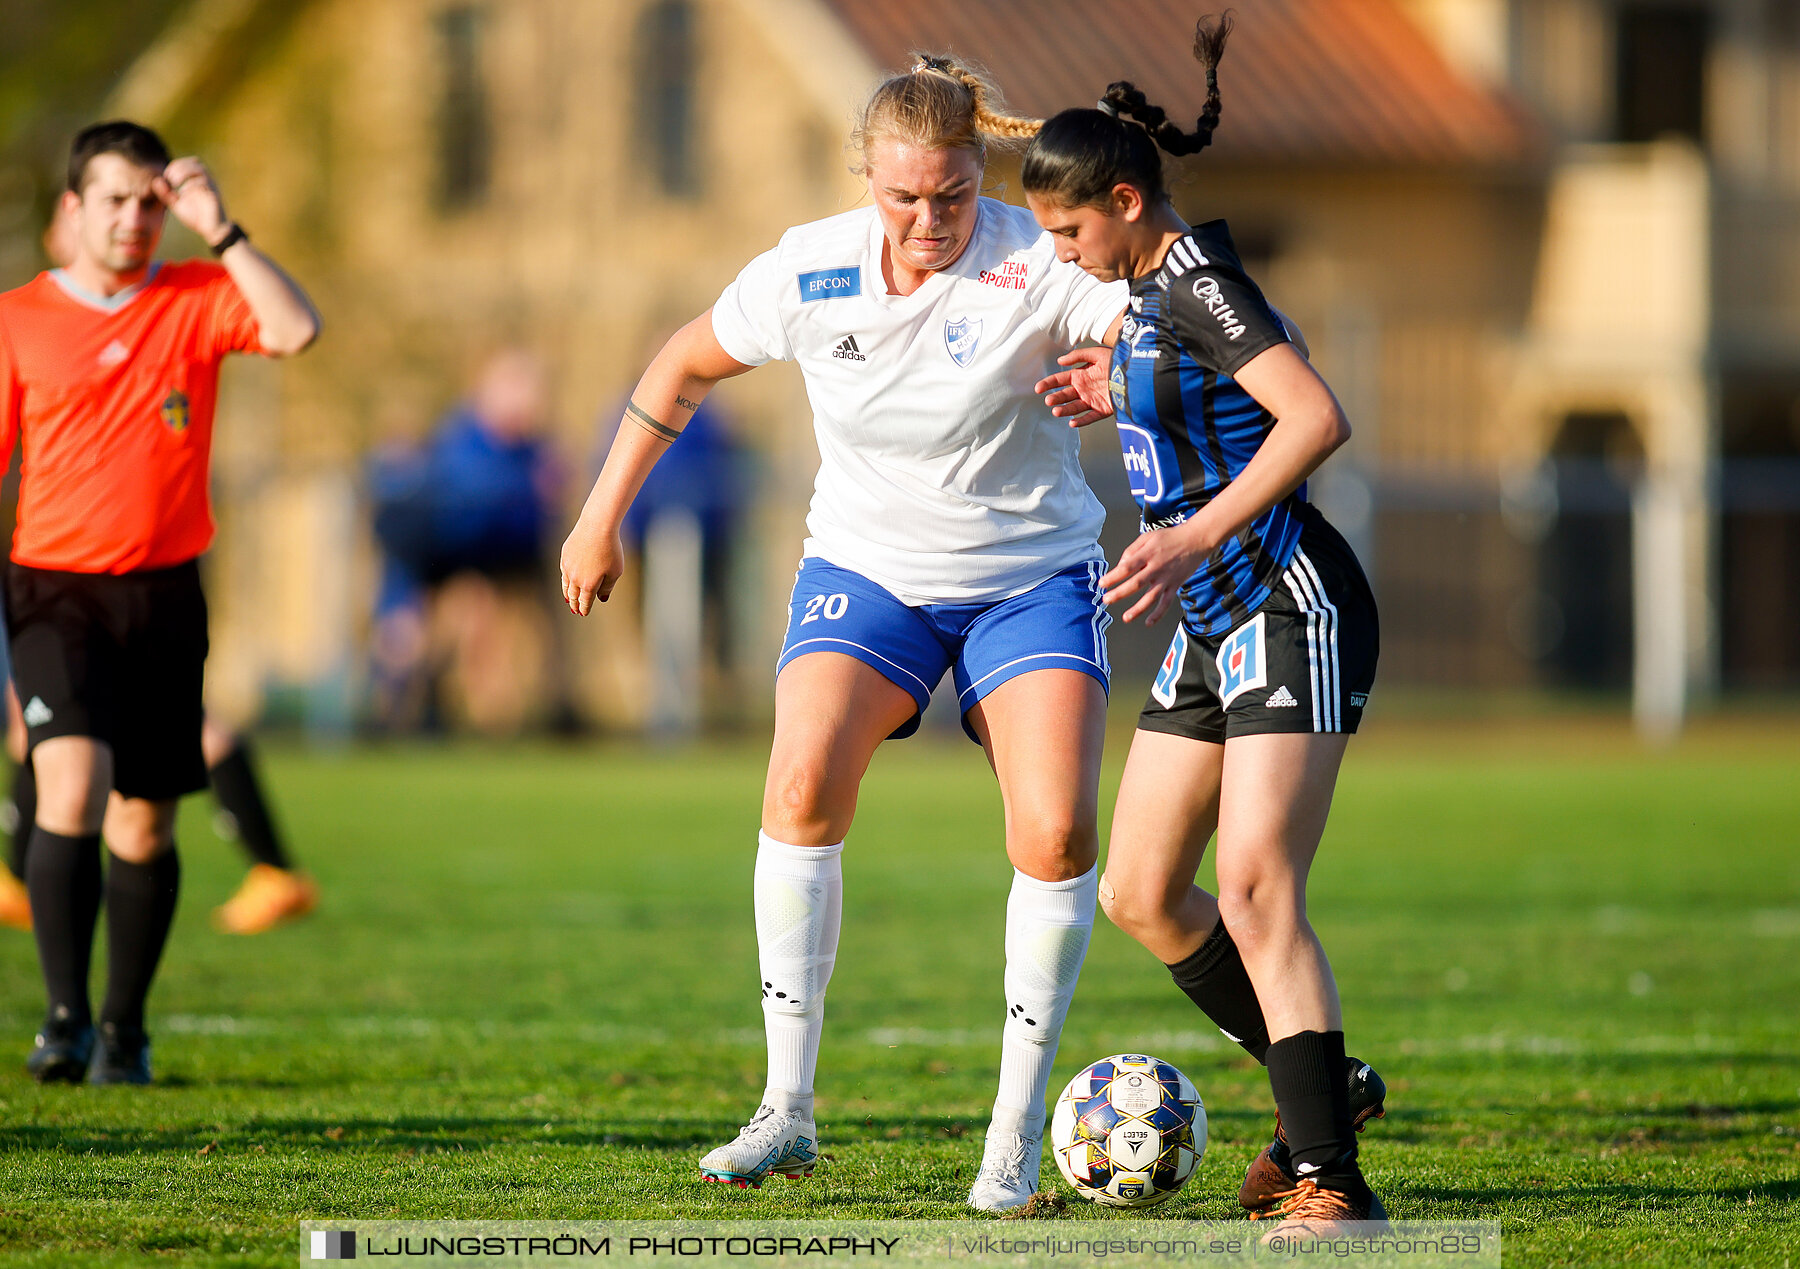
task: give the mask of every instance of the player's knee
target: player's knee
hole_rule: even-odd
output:
[[[108,788],[97,781],[81,778],[47,781],[39,779],[36,821],[51,832],[72,836],[91,834],[100,830],[107,806]]]
[[[1023,870],[1043,880],[1067,880],[1080,876],[1093,867],[1098,853],[1097,832],[1093,823],[1070,810],[1055,809],[1011,817],[1008,830],[1008,852],[1015,862],[1029,861]]]
[[[1239,876],[1220,875],[1218,903],[1221,919],[1239,948],[1246,951],[1260,945],[1282,929],[1292,927],[1300,917],[1296,896],[1291,887],[1278,878],[1258,873],[1251,873]]]
[[[1116,927],[1140,942],[1161,932],[1170,922],[1170,915],[1159,896],[1129,882],[1116,883],[1108,876],[1101,879],[1099,890],[1099,901],[1101,908]]]
[[[839,804],[843,799],[826,772],[810,765],[791,767],[771,777],[764,807],[764,830],[777,839],[795,845],[828,844],[842,839],[843,832],[839,822],[848,819]]]
[[[174,803],[155,803],[139,799],[116,799],[109,805],[103,824],[102,831],[108,850],[119,859],[136,864],[148,863],[169,850],[173,846]]]
[[[147,864],[168,851],[173,844],[171,835],[157,833],[153,827],[134,826],[126,829],[109,829],[106,839],[106,845],[109,852],[123,861],[134,864]]]

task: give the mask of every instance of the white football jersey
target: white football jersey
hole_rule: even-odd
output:
[[[888,295],[882,272],[883,229],[872,206],[794,228],[744,269],[711,310],[714,333],[728,355],[750,366],[777,359],[799,361],[813,411],[821,461],[809,514],[805,552],[867,576],[910,605],[996,600],[1026,591],[1064,567],[1102,557],[1096,540],[1105,514],[1082,476],[1076,430],[1051,414],[1032,389],[1065,350],[1100,341],[1129,298],[1126,283],[1101,284],[1075,266],[1057,262],[1052,241],[1025,209],[982,198],[973,238],[956,263],[935,273],[911,296]]]

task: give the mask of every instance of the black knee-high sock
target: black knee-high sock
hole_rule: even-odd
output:
[[[1357,1139],[1352,1127],[1345,1076],[1346,1063],[1343,1033],[1303,1031],[1269,1045],[1267,1067],[1283,1130],[1295,1169],[1302,1178],[1310,1176],[1331,1188],[1353,1191],[1364,1185],[1357,1162]]]
[[[1266,1063],[1269,1041],[1261,1007],[1239,952],[1222,919],[1198,949],[1184,960],[1168,966],[1173,980],[1218,1027],[1260,1063]]]
[[[99,835],[64,836],[35,825],[29,829],[31,839],[26,880],[32,912],[33,926],[52,1016],[65,1009],[67,1017],[83,1024],[91,1017],[88,983],[94,933],[102,888]]]
[[[213,789],[220,806],[235,822],[239,843],[254,861],[286,870],[291,866],[264,797],[248,741],[240,738],[227,755],[208,770]]]
[[[10,797],[16,821],[11,836],[10,868],[15,877],[24,880],[29,856],[28,846],[35,823],[37,793],[34,768],[29,758],[14,768]]]
[[[108,944],[108,984],[100,1020],[123,1029],[142,1029],[145,1002],[176,911],[181,867],[173,843],[168,850],[146,864],[131,863],[114,856],[108,860],[105,891],[106,895]]]

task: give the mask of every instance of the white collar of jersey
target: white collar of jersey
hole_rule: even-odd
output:
[[[133,284],[110,296],[103,296],[91,291],[77,283],[61,267],[50,270],[50,277],[70,298],[83,305],[104,312],[115,312],[123,308],[145,290],[156,277],[162,266],[162,261],[156,261],[151,264],[145,277],[141,282]]]

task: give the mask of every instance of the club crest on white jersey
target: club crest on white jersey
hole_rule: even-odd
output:
[[[982,331],[982,321],[962,318],[953,321],[946,321],[944,332],[947,350],[953,361],[960,367],[967,367],[973,359]]]
[[[874,207],[864,206],[788,230],[776,245],[747,264],[714,304],[710,319],[721,348],[746,367],[778,360],[800,363],[821,462],[807,519],[807,551],[864,575],[908,604],[998,601],[1030,588],[1061,569],[1099,558],[1096,537],[1105,512],[1081,476],[1078,438],[1029,388],[1069,348],[1100,344],[1130,296],[1126,282],[1104,283],[1055,258],[1055,245],[1027,210],[983,197],[967,249],[923,290],[907,297],[887,295],[880,264],[889,242]]]
[[[1220,676],[1219,694],[1222,706],[1228,708],[1236,697],[1246,691],[1266,685],[1265,614],[1261,613],[1227,637],[1220,646],[1216,660]]]

